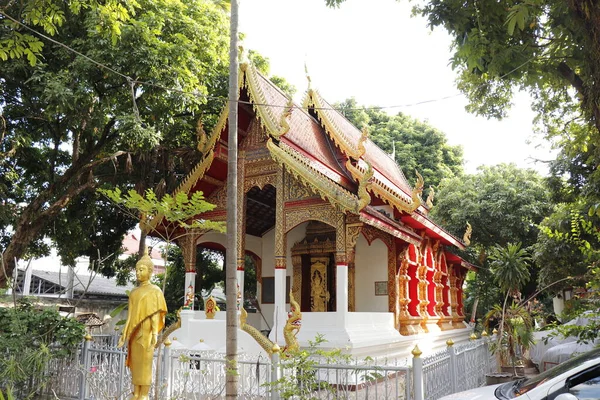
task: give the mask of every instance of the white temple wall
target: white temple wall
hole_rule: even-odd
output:
[[[226,242],[227,238],[225,234],[217,232],[210,232],[203,235],[198,239],[197,244],[201,246],[203,244],[201,243],[210,242],[217,243],[221,245],[226,248],[227,243]]]
[[[388,295],[375,295],[375,282],[387,282],[388,278],[387,263],[388,265],[388,250],[386,245],[380,240],[375,240],[369,245],[363,235],[359,235],[356,246],[355,265],[355,298],[356,312],[388,312]]]

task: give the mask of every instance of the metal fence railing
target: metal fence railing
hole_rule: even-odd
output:
[[[243,355],[238,356],[238,386],[239,398],[248,399],[310,398],[317,399],[377,399],[434,400],[448,394],[481,386],[485,383],[485,374],[495,369],[495,358],[489,354],[488,339],[484,338],[456,346],[450,345],[435,353],[422,358],[415,348],[413,358],[393,360],[359,360],[348,358],[328,360],[317,357],[309,363],[299,364],[291,360],[280,360],[277,354],[271,359],[250,357]],[[71,358],[51,361],[47,369],[48,381],[43,392],[49,398],[81,400],[125,400],[131,395],[131,380],[129,369],[125,367],[126,351],[116,347],[116,337],[105,336],[92,340],[86,340]],[[192,400],[225,398],[225,383],[228,367],[223,354],[176,350],[164,345],[161,349],[160,367],[156,376],[158,352],[155,356],[153,385],[158,385],[159,399],[181,399]],[[149,391],[154,399],[155,386]]]

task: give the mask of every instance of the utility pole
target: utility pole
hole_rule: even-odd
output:
[[[238,80],[239,69],[238,64],[238,0],[231,0],[230,15],[230,53],[228,105],[229,109],[228,126],[228,161],[227,184],[227,239],[226,272],[226,362],[226,399],[238,399],[237,335],[238,324],[237,309],[237,281],[236,277],[237,265],[237,248],[238,238],[237,219],[238,215],[237,206],[237,197],[238,184],[237,180],[238,142],[238,105],[237,100],[239,95]]]

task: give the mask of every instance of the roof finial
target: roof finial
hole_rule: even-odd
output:
[[[239,45],[238,48],[238,62],[241,64],[248,63],[248,55],[244,50],[244,49],[243,45]]]
[[[310,91],[311,87],[311,79],[309,74],[307,65],[307,61],[305,59],[305,63],[304,67],[305,69],[305,73],[308,83],[308,88]]]
[[[395,161],[396,152],[395,147],[395,141],[392,141],[392,149],[391,158]]]

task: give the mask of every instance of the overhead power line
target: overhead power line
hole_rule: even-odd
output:
[[[128,84],[132,86],[136,84],[144,86],[153,87],[167,91],[172,92],[200,97],[204,99],[223,102],[234,102],[240,104],[244,104],[264,107],[283,108],[289,108],[289,105],[283,105],[264,103],[257,103],[236,99],[231,99],[224,97],[207,95],[196,91],[192,92],[176,88],[169,87],[146,81],[132,78],[103,63],[99,62],[67,45],[44,34],[24,24],[20,21],[0,10],[0,15],[2,15],[11,21],[36,35],[69,51],[85,59],[99,67],[115,74],[125,79]],[[419,101],[397,105],[381,106],[364,106],[351,108],[331,107],[312,107],[316,110],[332,110],[340,112],[367,110],[382,110],[400,108],[408,108],[416,106],[444,101],[463,95],[462,93],[454,94],[427,100]],[[536,58],[533,57],[501,76],[497,79],[501,79],[519,70]],[[137,109],[134,91],[132,90],[134,109]],[[485,83],[478,86],[481,87],[488,85]],[[292,108],[301,108],[294,104]]]

